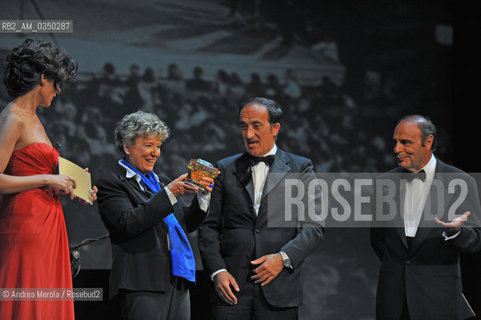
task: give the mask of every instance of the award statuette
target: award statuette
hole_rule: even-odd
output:
[[[218,176],[218,169],[216,168],[210,163],[201,159],[192,159],[188,162],[187,166],[190,170],[190,174],[188,178],[186,183],[199,188],[204,191],[206,190],[204,185],[200,183],[203,177],[210,177],[214,179]]]

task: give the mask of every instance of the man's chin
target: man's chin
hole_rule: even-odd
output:
[[[262,156],[259,151],[247,149],[246,152],[255,157],[260,157]]]
[[[409,164],[401,162],[398,162],[398,166],[405,170],[411,171],[412,167]]]

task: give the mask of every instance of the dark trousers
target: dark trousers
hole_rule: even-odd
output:
[[[123,320],[142,320],[146,319],[153,320],[190,320],[190,304],[189,291],[184,280],[174,276],[174,282],[166,292],[134,291],[123,290],[119,294],[118,301]]]
[[[400,320],[411,320],[410,316],[409,315],[408,309],[407,302],[405,302],[403,307],[401,315]]]
[[[236,305],[219,304],[213,306],[213,319],[218,320],[249,320],[253,319],[258,320],[298,320],[298,307],[286,308],[279,308],[271,306],[266,300],[261,290],[260,285],[254,283],[252,280],[248,279],[246,284],[242,291],[237,296],[238,301]]]

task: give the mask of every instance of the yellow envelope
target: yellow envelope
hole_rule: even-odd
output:
[[[63,175],[67,175],[75,178],[76,182],[76,187],[74,190],[74,194],[81,199],[93,205],[93,201],[91,192],[92,188],[91,183],[91,173],[87,172],[82,168],[74,163],[64,158],[59,157],[59,173]]]

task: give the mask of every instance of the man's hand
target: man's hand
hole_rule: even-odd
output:
[[[282,257],[280,253],[272,254],[263,256],[250,262],[255,265],[261,265],[252,271],[256,274],[250,278],[256,283],[260,283],[263,287],[269,283],[281,272],[283,268]]]
[[[226,303],[232,305],[237,304],[237,298],[232,291],[231,286],[236,292],[240,291],[237,283],[233,276],[227,271],[222,271],[215,275],[214,280],[214,287],[219,298]]]
[[[214,184],[214,179],[210,177],[202,177],[200,183],[205,186],[206,190],[206,191],[202,193],[206,194],[212,191]],[[217,171],[217,175],[221,174],[220,173],[220,171]]]
[[[435,216],[435,221],[439,224],[447,228],[450,228],[448,232],[452,235],[456,234],[460,230],[462,225],[463,225],[464,221],[466,221],[468,216],[470,215],[470,211],[463,213],[463,215],[458,217],[447,223],[440,220],[436,217]]]

